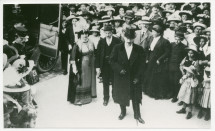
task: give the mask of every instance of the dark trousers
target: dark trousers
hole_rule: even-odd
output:
[[[180,89],[180,85],[181,86],[179,82],[179,81],[182,76],[181,72],[179,71],[170,71],[169,74],[170,90],[171,93],[172,91],[172,96],[173,98],[177,98],[178,93]]]
[[[134,100],[132,97],[132,105],[134,113],[134,118],[136,119],[140,117],[141,117],[140,111],[140,107],[138,102],[136,101],[138,100]],[[126,112],[126,106],[120,105],[122,115],[123,114],[127,113]]]
[[[101,72],[102,73],[103,85],[103,92],[104,98],[102,99],[107,100],[109,100],[109,96],[110,98],[109,93],[110,92],[109,89],[110,83],[111,81],[113,86],[113,75],[112,70],[109,64],[105,62],[105,63]]]
[[[62,69],[66,72],[67,72],[68,60],[68,53],[64,51],[61,51],[61,57]]]

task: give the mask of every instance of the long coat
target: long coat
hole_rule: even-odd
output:
[[[131,54],[130,59],[128,59],[125,48],[124,44],[119,44],[121,45],[116,45],[113,50],[110,57],[111,61],[111,66],[114,72],[114,77],[113,96],[114,102],[115,102],[121,105],[128,106],[129,106],[129,100],[133,98],[135,100],[139,103],[141,103],[142,97],[141,78],[143,73],[142,72],[144,68],[144,51],[142,47],[138,45],[134,44],[133,47]],[[120,72],[122,69],[126,70],[126,74],[121,76]],[[137,79],[140,81],[136,84],[133,84],[133,79]]]
[[[136,38],[134,39],[134,43],[141,46],[145,49],[146,49],[149,43],[149,41],[152,37],[152,35],[150,31],[149,30],[147,31],[146,32],[142,37],[142,33],[141,30],[137,30],[139,31],[136,31]]]
[[[144,85],[144,92],[150,96],[156,98],[167,98],[168,94],[169,94],[168,81],[168,64],[167,59],[169,58],[170,52],[170,42],[166,39],[161,36],[159,40],[157,42],[155,46],[153,51],[148,50],[150,51],[147,52],[147,61],[148,59],[147,69],[145,73],[145,77],[143,87]],[[148,49],[150,49],[150,45],[152,43],[153,39],[151,39],[150,42]],[[159,65],[155,62],[158,61],[161,63]]]
[[[97,51],[96,56],[96,61],[95,65],[96,63],[96,68],[100,68],[102,71],[103,67],[103,66],[105,58],[105,45],[107,44],[106,42],[106,38],[101,38],[98,43]],[[112,36],[112,41],[110,45],[112,44],[114,46],[121,43],[120,39],[116,38],[117,37]]]

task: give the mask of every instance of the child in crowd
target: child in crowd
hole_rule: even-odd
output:
[[[192,110],[194,105],[196,101],[197,88],[198,84],[198,79],[196,78],[197,74],[197,72],[196,68],[192,65],[188,67],[184,67],[184,68],[186,71],[186,73],[180,80],[181,87],[179,92],[178,95],[178,99],[183,102],[183,106],[181,110],[177,111],[178,114],[185,114],[186,112],[186,107],[189,107],[189,109],[188,113],[186,117],[186,119],[190,119],[192,116]]]
[[[204,115],[204,111],[203,113],[204,109],[206,111],[205,118],[206,121],[210,119],[210,115],[211,101],[211,95],[210,80],[210,68],[211,67],[207,66],[204,71],[204,80],[202,84],[203,84],[203,88],[202,97],[201,95],[199,103],[201,107],[200,106],[200,110],[198,114],[198,118],[201,119]]]

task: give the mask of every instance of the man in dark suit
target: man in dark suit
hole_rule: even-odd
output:
[[[71,50],[74,45],[75,41],[75,36],[73,27],[72,23],[72,19],[76,16],[68,16],[66,20],[68,21],[68,25],[67,25],[66,29],[63,29],[61,34],[59,35],[61,36],[60,41],[60,49],[62,52],[62,59],[61,57],[62,62],[62,66],[64,70],[64,75],[65,75],[69,72],[67,72],[68,56],[69,51]],[[64,32],[65,30],[65,34]]]
[[[113,96],[114,102],[120,104],[121,112],[120,117],[119,115],[119,120],[121,120],[125,117],[126,113],[126,106],[129,106],[129,101],[132,100],[132,102],[134,113],[134,118],[138,121],[143,124],[145,123],[143,119],[141,117],[139,104],[141,103],[142,97],[141,78],[143,74],[144,64],[145,59],[144,55],[144,51],[142,47],[138,45],[134,44],[134,38],[136,37],[135,33],[135,29],[130,26],[128,26],[125,30],[125,42],[124,44],[116,45],[113,50],[110,57],[111,62],[111,66],[114,72],[114,81]]]
[[[104,101],[103,105],[106,106],[107,106],[109,99],[109,87],[111,81],[113,83],[112,79],[113,75],[112,70],[110,66],[110,55],[112,51],[114,46],[122,42],[117,38],[111,35],[113,30],[111,25],[107,25],[104,27],[104,31],[106,35],[107,36],[103,39],[100,39],[98,45],[97,49],[96,62],[96,68],[97,75],[102,74],[103,84],[103,89]]]

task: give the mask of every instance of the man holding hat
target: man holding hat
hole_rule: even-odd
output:
[[[151,32],[149,30],[151,23],[149,20],[149,17],[145,16],[143,17],[142,18],[142,19],[138,21],[138,27],[142,30],[137,30],[136,33],[136,38],[134,39],[134,43],[139,45],[143,47],[145,49],[146,49],[148,42],[148,41],[150,38],[151,36],[152,38]]]
[[[113,77],[112,70],[110,66],[110,55],[115,45],[119,44],[121,43],[120,39],[117,38],[113,36],[112,32],[113,30],[112,25],[108,25],[104,26],[104,32],[106,36],[105,38],[100,39],[98,44],[96,56],[96,70],[98,77],[100,73],[102,74],[103,84],[103,89],[104,101],[103,105],[106,106],[108,105],[109,99],[109,90],[110,82],[113,83]]]
[[[126,116],[126,106],[130,106],[129,105],[131,99],[132,103],[134,114],[134,118],[139,122],[143,124],[145,123],[143,119],[141,117],[139,104],[141,103],[142,95],[141,80],[144,63],[144,52],[142,47],[133,43],[136,36],[135,34],[135,30],[132,26],[128,26],[125,30],[125,40],[124,44],[119,44],[115,46],[112,53],[111,54],[110,58],[111,62],[111,66],[114,72],[113,95],[114,102],[118,103],[119,104],[121,109],[121,113],[118,119],[121,120]]]

